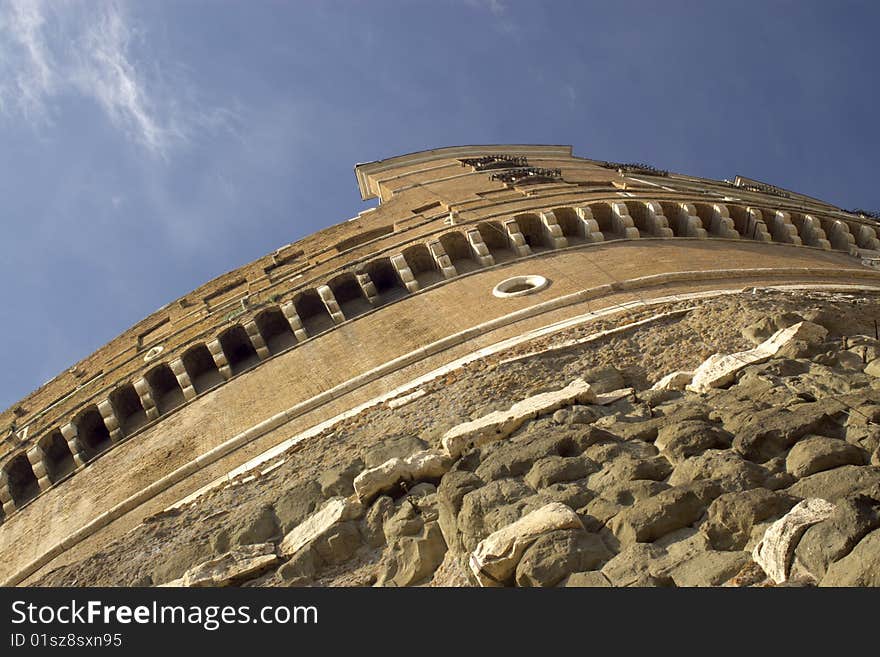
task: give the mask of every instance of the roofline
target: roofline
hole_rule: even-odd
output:
[[[356,164],[354,168],[362,200],[368,200],[379,196],[377,181],[375,177],[379,174],[396,168],[438,159],[481,156],[490,153],[558,157],[572,157],[572,145],[530,145],[493,144],[489,145],[470,145],[454,146],[408,153],[383,160]]]

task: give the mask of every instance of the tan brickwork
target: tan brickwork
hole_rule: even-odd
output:
[[[0,415],[7,439],[0,445],[0,493],[5,515],[0,530],[0,582],[17,576],[34,564],[96,547],[157,508],[195,490],[222,467],[230,468],[287,436],[483,344],[584,311],[584,305],[601,307],[619,297],[657,296],[658,290],[692,290],[784,282],[880,284],[880,273],[862,265],[858,257],[880,246],[873,222],[807,196],[761,192],[727,183],[572,157],[569,147],[511,146],[441,148],[356,167],[362,196],[381,198],[378,206],[217,278],[159,310]],[[490,290],[504,278],[534,274],[550,279],[548,289],[517,298],[494,298]],[[74,470],[53,482],[42,439],[59,432],[69,450]],[[232,438],[284,412],[283,424],[213,460],[205,457]],[[525,157],[532,172],[517,176],[501,161],[484,169],[461,160],[499,155]],[[11,490],[5,473],[12,463],[31,470],[35,481],[27,490]],[[157,484],[185,466],[185,476],[159,490]],[[202,360],[188,356],[202,349]],[[329,399],[328,390],[345,390]]]

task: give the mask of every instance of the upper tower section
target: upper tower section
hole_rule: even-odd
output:
[[[572,146],[532,145],[473,145],[449,147],[411,153],[373,162],[356,165],[355,170],[362,199],[367,200],[378,197],[382,204],[398,193],[405,192],[426,185],[436,185],[453,191],[462,189],[456,182],[468,176],[460,169],[469,164],[479,171],[495,168],[528,167],[530,163],[547,162],[559,163],[572,159]]]

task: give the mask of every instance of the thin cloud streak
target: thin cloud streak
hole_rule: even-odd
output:
[[[117,127],[154,152],[165,154],[171,143],[185,139],[184,135],[172,126],[161,126],[147,94],[145,85],[129,59],[129,46],[132,34],[116,5],[110,5],[107,11],[100,16],[95,24],[88,26],[82,38],[82,46],[76,49],[80,56],[74,76],[75,84],[83,95],[94,98]]]
[[[17,71],[3,71],[3,78],[11,78],[12,82],[4,81],[2,100],[2,107],[6,107],[8,102],[3,96],[8,95],[10,85],[16,93],[19,109],[31,121],[43,118],[44,112],[44,98],[53,93],[55,76],[51,62],[53,58],[46,44],[43,33],[45,20],[38,1],[12,0],[0,22],[2,33],[0,44],[2,60],[11,64],[20,63]],[[19,57],[15,56],[15,50],[21,51]]]
[[[73,1],[50,4],[41,0],[7,0],[0,15],[0,110],[9,118],[23,117],[35,130],[54,123],[53,112],[66,95],[84,97],[96,103],[113,126],[127,138],[165,160],[175,147],[187,145],[200,131],[235,130],[238,120],[237,112],[222,108],[203,108],[191,100],[192,90],[179,94],[164,84],[157,68],[151,76],[136,64],[135,52],[145,52],[147,43],[117,2],[97,4]],[[189,86],[186,80],[178,80],[181,90]],[[156,57],[147,56],[141,61],[157,61]],[[179,98],[180,94],[187,97],[184,103]]]

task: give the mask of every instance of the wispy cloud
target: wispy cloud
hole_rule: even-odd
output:
[[[488,11],[494,17],[493,24],[494,28],[503,33],[512,36],[517,36],[519,31],[519,26],[514,21],[511,16],[507,5],[504,0],[465,0],[466,4],[480,11]]]
[[[575,87],[571,84],[565,84],[563,88],[563,95],[567,98],[569,106],[572,108],[575,108],[577,103],[577,93]]]
[[[45,20],[41,5],[36,1],[32,2],[11,0],[0,17],[0,66],[3,66],[0,90],[0,107],[8,108],[14,95],[18,110],[32,120],[41,119],[44,114],[44,98],[54,93],[55,85],[53,57],[48,48],[44,36]]]
[[[171,141],[184,137],[174,127],[161,125],[151,101],[147,94],[146,85],[129,59],[129,46],[132,34],[116,5],[109,5],[106,11],[92,24],[86,27],[77,53],[73,81],[83,95],[94,97],[114,124],[155,152],[164,152]]]
[[[111,0],[104,2],[25,0],[6,0],[0,7],[0,108],[6,116],[23,118],[37,128],[53,123],[64,96],[74,95],[90,99],[96,103],[115,128],[156,155],[166,157],[173,148],[189,141],[197,131],[234,127],[236,116],[228,110],[213,108],[206,109],[192,102],[191,90],[181,95],[163,82],[154,52],[150,54],[144,36],[119,4]],[[152,69],[139,65],[141,61],[152,61]]]
[[[499,16],[503,15],[506,11],[506,7],[501,0],[484,0],[484,3],[487,7],[494,15]]]

